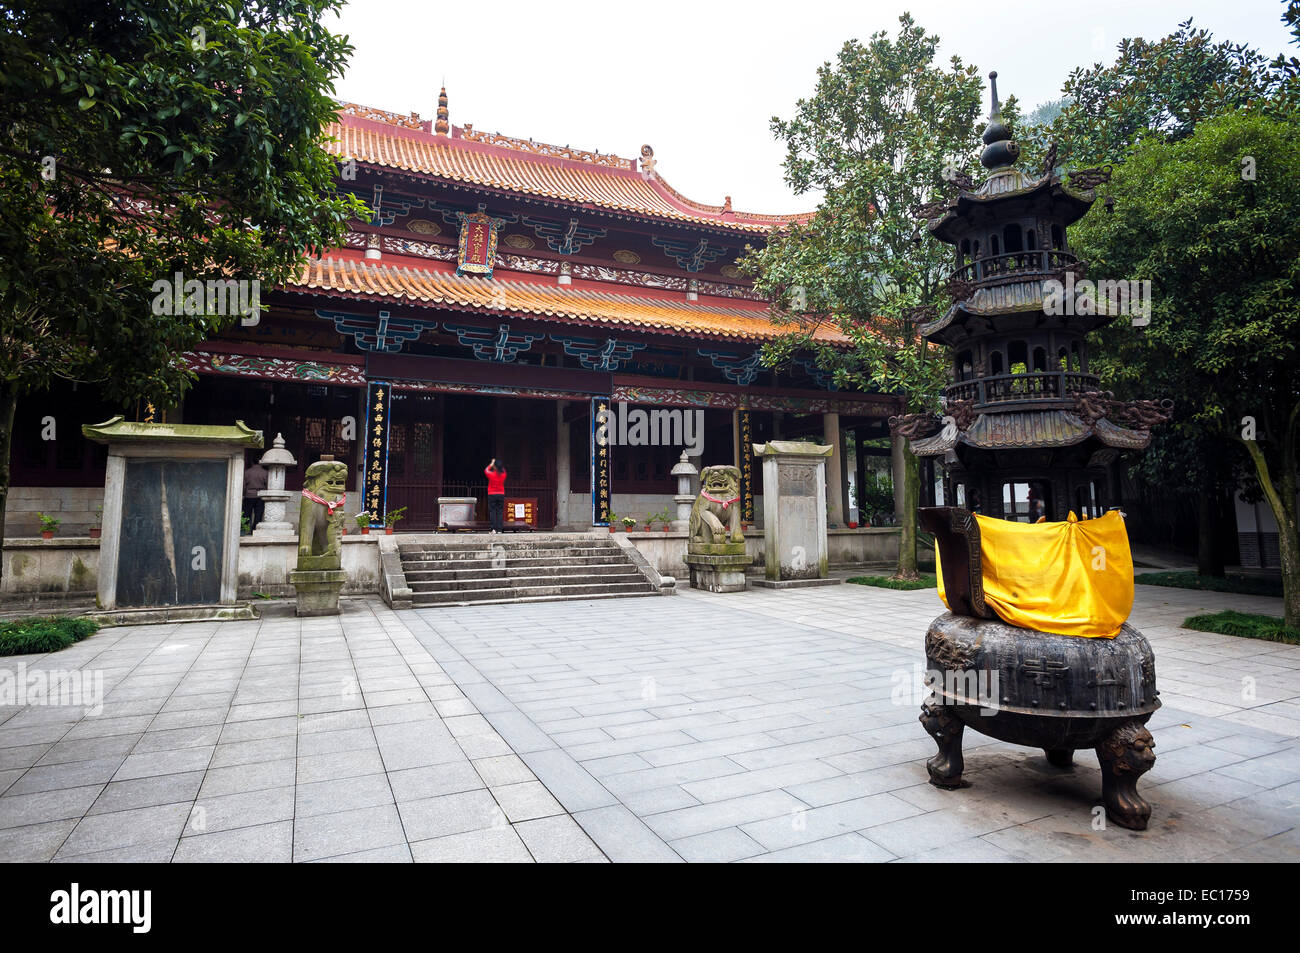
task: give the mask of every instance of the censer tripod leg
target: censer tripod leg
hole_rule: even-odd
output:
[[[926,763],[931,783],[938,787],[951,789],[969,786],[961,778],[965,766],[962,752],[962,741],[964,725],[950,710],[932,700],[922,705],[922,713],[919,719],[925,729],[935,741],[939,749],[938,753]]]

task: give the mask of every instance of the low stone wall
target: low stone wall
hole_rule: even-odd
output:
[[[897,527],[865,527],[854,529],[828,529],[829,564],[833,568],[844,568],[883,563],[896,564],[899,558],[901,529]]]
[[[266,541],[243,537],[240,546],[238,588],[239,598],[249,598],[256,593],[273,597],[294,597],[295,591],[288,580],[288,573],[295,568],[297,560],[297,539],[282,541]],[[379,534],[345,536],[342,540],[342,568],[348,575],[341,594],[353,595],[379,592],[380,579]]]
[[[0,596],[12,598],[39,595],[70,598],[94,598],[97,590],[100,540],[86,537],[57,537],[50,540],[35,538],[14,538],[6,540],[3,552],[3,577],[0,581]],[[295,540],[265,541],[243,537],[240,544],[238,586],[239,598],[250,598],[255,593],[273,597],[294,596],[294,589],[288,582],[288,572],[296,565],[297,545]],[[343,538],[343,568],[349,575],[342,593],[354,595],[379,592],[380,578],[379,533],[365,536],[350,535]]]
[[[896,563],[899,555],[899,527],[868,527],[856,529],[828,529],[829,562],[832,569]],[[622,534],[643,554],[648,562],[662,574],[686,578],[686,568],[681,558],[686,554],[687,535],[682,532],[651,531]],[[762,530],[752,530],[745,533],[746,553],[754,558],[754,568],[762,568],[764,564],[764,534]]]
[[[8,538],[4,544],[2,576],[0,580],[0,596],[60,595],[70,597],[94,597],[97,587],[100,540],[87,537],[66,537],[47,540],[36,538]]]

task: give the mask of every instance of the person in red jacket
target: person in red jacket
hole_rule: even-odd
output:
[[[505,482],[507,475],[506,468],[494,457],[484,472],[487,479],[487,492],[488,508],[491,525],[491,533],[503,533],[503,524],[505,497]]]

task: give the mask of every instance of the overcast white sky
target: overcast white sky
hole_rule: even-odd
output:
[[[653,145],[663,178],[691,199],[718,205],[729,194],[738,210],[774,213],[812,209],[816,198],[795,196],[782,182],[782,151],[768,131],[771,115],[789,117],[798,98],[811,94],[817,66],[834,56],[844,40],[897,29],[897,16],[908,9],[922,26],[942,37],[941,53],[999,72],[999,92],[1016,94],[1028,108],[1055,97],[1070,68],[1113,61],[1116,44],[1125,36],[1159,39],[1188,17],[1220,38],[1255,46],[1271,57],[1288,46],[1280,0],[1071,0],[1051,3],[1029,0],[908,0],[901,2],[658,0],[532,0],[351,0],[334,29],[350,36],[356,52],[337,93],[344,100],[432,118],[439,86],[446,78],[452,123],[635,158],[643,142]]]

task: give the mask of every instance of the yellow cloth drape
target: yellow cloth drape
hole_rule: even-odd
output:
[[[1067,521],[1029,524],[976,515],[981,535],[982,574],[985,602],[1007,624],[1050,633],[1086,637],[1114,638],[1131,611],[1134,595],[1133,565],[1123,518],[1117,511],[1112,511],[1096,519],[1078,522],[1072,512]],[[947,604],[936,550],[936,569],[940,599]]]

